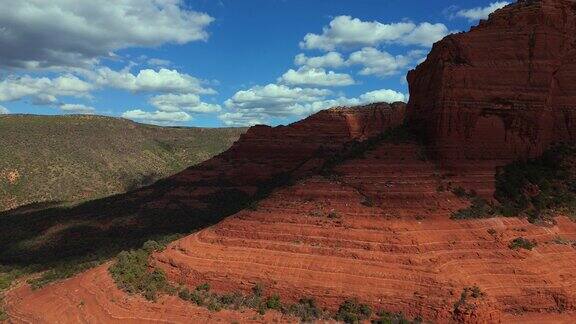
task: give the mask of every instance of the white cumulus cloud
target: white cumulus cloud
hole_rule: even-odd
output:
[[[88,1],[60,0],[43,1],[39,0],[0,0],[0,26],[0,66],[26,68],[47,68],[94,65],[101,57],[113,57],[115,51],[132,47],[155,47],[168,43],[184,44],[189,42],[206,40],[209,36],[205,28],[215,19],[206,14],[189,10],[183,0],[93,0]]]
[[[319,68],[312,68],[302,67],[297,70],[289,69],[284,75],[277,80],[281,83],[293,86],[327,87],[336,87],[347,86],[355,84],[354,80],[350,75],[343,73],[336,73],[332,71],[327,72],[323,69]]]
[[[351,54],[347,63],[354,65],[361,65],[364,67],[360,72],[361,75],[374,75],[384,77],[397,74],[418,61],[424,56],[425,51],[415,50],[411,51],[404,55],[393,55],[385,51],[381,51],[375,48],[367,47]]]
[[[2,106],[0,106],[0,115],[4,114],[8,114],[11,112],[8,109]]]
[[[162,68],[157,71],[152,69],[139,70],[138,74],[133,74],[127,69],[116,71],[107,67],[103,67],[91,72],[87,72],[87,77],[100,86],[121,89],[136,92],[192,93],[199,94],[214,94],[215,90],[208,88],[204,88],[200,80],[190,75],[173,70]]]
[[[140,121],[148,122],[158,124],[167,124],[180,123],[188,121],[192,119],[190,115],[185,112],[180,111],[174,112],[157,111],[153,112],[147,112],[140,109],[133,109],[135,110],[130,110],[123,113],[122,117],[133,120]]]
[[[56,96],[65,96],[84,97],[88,96],[90,91],[94,89],[93,85],[80,79],[76,76],[67,74],[51,79],[47,77],[41,77],[37,78],[25,75],[23,76],[10,76],[0,82],[0,102],[7,101],[12,101],[22,99],[26,97],[32,97],[34,101],[41,103],[52,103],[56,101]]]
[[[341,54],[336,52],[329,52],[322,56],[312,57],[307,57],[304,53],[298,54],[295,58],[294,63],[299,66],[305,66],[311,68],[340,68],[346,66],[347,64]]]
[[[205,103],[201,101],[199,96],[194,94],[167,94],[165,95],[161,95],[155,96],[150,99],[150,103],[160,111],[169,112],[185,111],[195,113],[206,113],[219,112],[221,109],[220,105]]]
[[[361,47],[370,46],[374,47],[384,43],[395,43],[405,45],[412,45],[429,46],[449,33],[448,28],[442,24],[433,24],[426,22],[418,25],[411,22],[404,22],[385,24],[376,21],[370,22],[366,22],[350,16],[338,16],[333,19],[328,26],[323,28],[322,35],[310,33],[306,35],[300,45],[301,48],[310,50],[317,49],[328,51],[332,51],[338,48]]]
[[[372,103],[383,102],[387,103],[402,102],[406,102],[408,98],[405,94],[393,90],[387,89],[377,90],[368,92],[363,94],[358,98],[363,104],[368,103]]]
[[[479,7],[468,9],[464,9],[457,12],[456,16],[465,18],[470,21],[474,21],[482,19],[487,19],[491,13],[506,6],[511,2],[501,1],[497,1],[499,2],[494,2],[485,7]]]

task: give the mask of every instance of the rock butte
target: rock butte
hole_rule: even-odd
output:
[[[535,226],[520,218],[497,218],[460,221],[450,220],[450,214],[470,203],[438,188],[441,184],[476,190],[483,197],[493,196],[495,167],[515,158],[537,155],[554,141],[573,141],[575,85],[569,80],[576,75],[574,49],[575,1],[521,1],[498,11],[468,33],[450,36],[435,45],[427,60],[409,75],[411,98],[407,111],[408,122],[422,126],[429,143],[427,152],[418,144],[381,141],[366,153],[349,157],[334,165],[332,177],[320,176],[326,161],[344,151],[350,141],[370,139],[403,122],[405,107],[401,104],[331,109],[286,127],[253,126],[228,152],[165,181],[161,195],[140,207],[169,211],[176,202],[180,208],[202,209],[215,192],[245,197],[256,195],[261,184],[279,184],[254,210],[242,210],[224,220],[171,244],[164,252],[153,255],[152,264],[165,270],[171,281],[191,286],[207,282],[219,292],[247,291],[256,283],[264,284],[266,294],[279,293],[283,301],[295,301],[302,297],[315,297],[322,306],[335,310],[344,299],[354,297],[379,309],[402,312],[410,317],[420,316],[434,322],[495,323],[573,323],[576,316],[576,248],[552,242],[559,235],[568,240],[576,240],[576,223],[561,215],[552,227]],[[120,322],[128,319],[135,322],[240,320],[295,322],[275,312],[262,317],[249,313],[229,312],[211,313],[167,296],[155,305],[116,290],[104,266],[34,292],[23,286],[11,290],[6,297],[7,310],[15,322]],[[453,312],[463,288],[477,286],[487,295],[466,311]],[[520,236],[539,242],[533,251],[511,250],[508,242]],[[153,187],[131,195],[152,197],[159,192]],[[425,159],[423,153],[432,153],[433,159]]]
[[[499,10],[468,32],[451,35],[435,44],[426,61],[408,74],[410,89],[410,101],[408,109],[409,121],[423,127],[431,146],[440,158],[449,162],[459,159],[471,158],[475,159],[498,158],[507,160],[522,157],[539,155],[552,141],[576,141],[576,84],[574,80],[576,73],[576,2],[564,0],[542,0],[538,1],[522,1]]]

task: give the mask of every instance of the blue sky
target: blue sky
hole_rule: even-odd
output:
[[[84,113],[120,116],[145,123],[209,127],[236,126],[264,123],[273,125],[290,123],[322,109],[337,105],[353,105],[379,101],[406,101],[408,97],[405,73],[425,57],[432,43],[451,32],[467,30],[479,20],[506,3],[502,1],[405,0],[131,0],[78,2],[74,0],[21,0],[15,4],[9,0],[0,0],[3,9],[0,13],[0,113],[66,114]]]

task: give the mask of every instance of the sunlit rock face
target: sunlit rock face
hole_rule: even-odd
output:
[[[452,35],[435,44],[426,61],[408,74],[411,95],[408,107],[408,117],[411,122],[419,125],[437,156],[446,161],[458,159],[512,159],[538,155],[553,142],[576,140],[576,15],[576,2],[564,0],[542,0],[538,1],[520,1],[497,11],[468,32]]]

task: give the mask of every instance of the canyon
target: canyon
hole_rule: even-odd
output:
[[[576,3],[568,0],[519,1],[499,10],[469,32],[452,35],[435,44],[428,58],[408,75],[411,95],[409,103],[377,104],[327,109],[286,127],[253,126],[226,152],[144,189],[65,210],[67,216],[33,225],[35,235],[67,238],[69,234],[61,219],[73,226],[80,220],[90,219],[90,233],[139,237],[146,233],[184,229],[190,233],[150,256],[150,267],[161,269],[172,284],[193,288],[207,282],[216,293],[249,292],[256,285],[262,285],[265,296],[278,295],[287,304],[311,297],[323,308],[335,312],[344,300],[355,298],[377,310],[401,313],[408,318],[441,323],[572,323],[576,317],[576,223],[571,215],[558,211],[550,224],[530,223],[527,218],[493,216],[461,220],[452,219],[453,214],[472,205],[468,192],[493,204],[497,170],[513,160],[537,157],[555,143],[575,143],[576,89],[572,80],[576,74]],[[4,301],[13,323],[138,322],[296,322],[300,319],[272,310],[263,315],[249,309],[214,312],[165,294],[155,302],[118,290],[108,272],[109,262],[66,280],[33,291],[26,283],[10,288]],[[23,235],[0,254],[0,260],[17,261],[22,255],[35,260],[50,253],[55,256],[67,246],[33,247],[25,253],[17,249],[31,237]],[[532,243],[530,248],[514,248],[518,238]],[[33,212],[17,217],[41,217]]]

